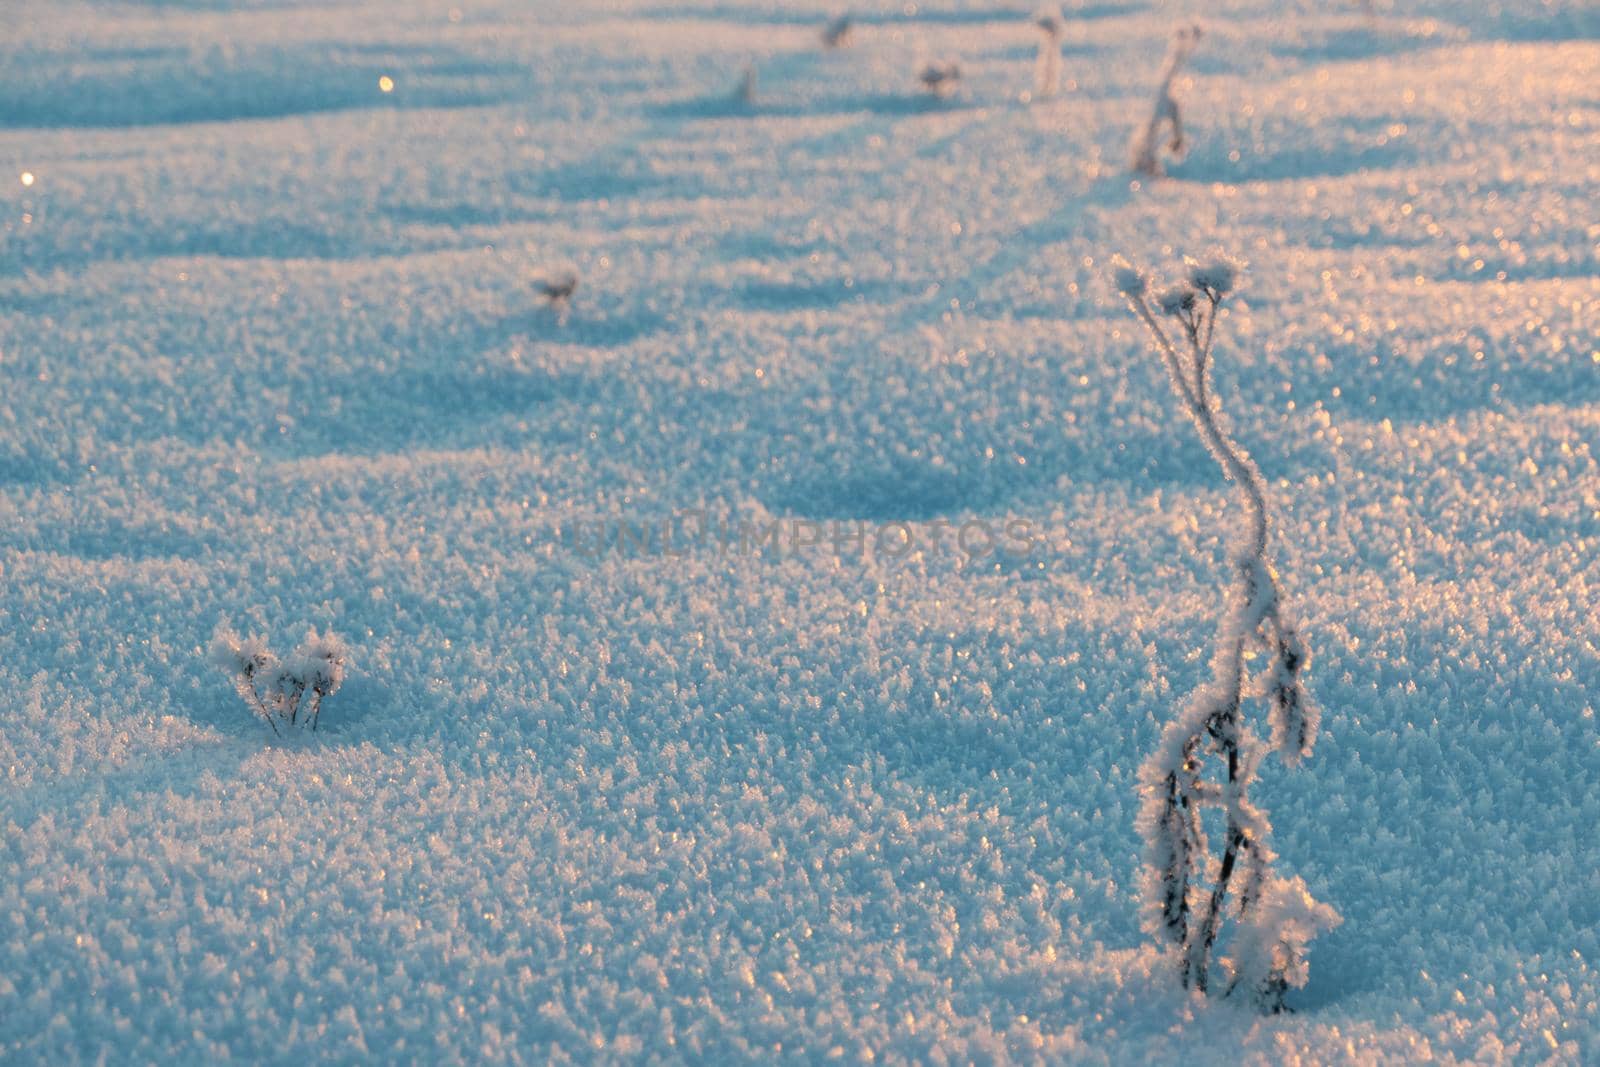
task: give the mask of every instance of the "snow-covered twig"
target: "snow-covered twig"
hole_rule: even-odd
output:
[[[1180,28],[1175,34],[1162,68],[1151,115],[1148,120],[1136,129],[1130,147],[1130,166],[1135,172],[1156,178],[1164,173],[1159,154],[1162,126],[1170,126],[1170,133],[1166,147],[1173,155],[1180,155],[1186,149],[1180,108],[1173,93],[1173,84],[1183,64],[1194,52],[1202,35],[1201,26],[1196,24]]]
[[[1266,752],[1243,716],[1244,697],[1257,694],[1266,700],[1272,750],[1291,766],[1312,752],[1320,716],[1303,683],[1308,654],[1282,601],[1276,574],[1269,561],[1266,483],[1257,466],[1224,428],[1209,378],[1216,316],[1238,279],[1240,264],[1220,255],[1205,262],[1190,262],[1185,280],[1153,294],[1143,273],[1119,260],[1113,282],[1150,333],[1181,405],[1226,478],[1239,487],[1245,512],[1230,553],[1231,579],[1217,628],[1210,681],[1195,692],[1141,768],[1140,830],[1146,841],[1145,882],[1147,929],[1175,948],[1182,984],[1207,992],[1230,891],[1234,892],[1234,958],[1224,961],[1230,993],[1243,982],[1264,1011],[1282,1011],[1284,990],[1306,982],[1305,943],[1340,921],[1334,910],[1311,900],[1302,883],[1274,875],[1269,820],[1248,798],[1258,764]],[[1200,813],[1207,806],[1222,808],[1226,820],[1221,855],[1214,868]],[[1247,686],[1246,651],[1264,650],[1270,666]],[[1220,782],[1205,777],[1214,762],[1222,768]],[[1177,324],[1172,335],[1162,325],[1162,316]]]

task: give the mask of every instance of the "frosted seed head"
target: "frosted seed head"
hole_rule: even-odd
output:
[[[244,639],[241,651],[241,660],[257,671],[275,665],[275,658],[268,647],[264,638],[253,635]]]
[[[1187,282],[1172,284],[1160,292],[1155,298],[1158,306],[1165,314],[1176,315],[1190,311],[1194,308],[1196,299],[1196,290]]]
[[[347,649],[342,640],[333,633],[319,634],[314,630],[308,631],[307,636],[296,651],[300,679],[306,687],[323,696],[327,696],[337,691],[342,684],[347,656]]]
[[[1131,299],[1138,299],[1146,293],[1149,284],[1145,274],[1119,255],[1112,262],[1112,279],[1119,292]]]
[[[1243,263],[1219,252],[1200,260],[1188,260],[1189,271],[1188,280],[1195,288],[1213,293],[1220,297],[1228,294],[1234,287],[1243,268]]]
[[[288,660],[276,666],[268,683],[268,689],[281,695],[286,699],[295,692],[297,688],[303,689],[301,668],[297,657],[292,657]]]
[[[1060,10],[1047,6],[1038,9],[1034,15],[1034,25],[1046,35],[1052,37],[1059,37],[1063,29],[1063,22]]]
[[[225,624],[219,624],[213,635],[208,651],[210,661],[216,666],[231,673],[253,674],[262,672],[273,664],[274,660],[264,640],[258,636],[241,637]]]

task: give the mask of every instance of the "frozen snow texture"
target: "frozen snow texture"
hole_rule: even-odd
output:
[[[1285,988],[1305,985],[1305,942],[1338,921],[1331,909],[1317,905],[1327,922],[1302,921],[1311,911],[1291,912],[1281,903],[1294,895],[1273,872],[1269,821],[1248,797],[1264,752],[1244,716],[1244,700],[1252,688],[1266,700],[1273,748],[1292,766],[1311,753],[1321,715],[1304,687],[1309,654],[1285,608],[1269,558],[1266,484],[1257,466],[1225,429],[1211,379],[1216,320],[1242,266],[1219,254],[1187,264],[1187,280],[1171,284],[1147,302],[1143,275],[1123,261],[1113,262],[1114,282],[1149,331],[1153,347],[1166,366],[1175,395],[1226,478],[1240,489],[1243,507],[1229,555],[1230,580],[1220,614],[1212,656],[1212,676],[1164,730],[1159,745],[1140,770],[1141,828],[1146,840],[1147,930],[1172,947],[1182,985],[1208,991],[1215,952],[1232,891],[1234,919],[1254,931],[1246,985],[1262,1011],[1282,1011]],[[1203,824],[1203,808],[1220,807],[1226,816],[1220,856],[1214,860]],[[1256,650],[1269,661],[1253,687],[1246,688],[1246,654]],[[1152,308],[1174,319],[1179,337],[1171,338]],[[1267,898],[1274,902],[1272,910],[1259,910]]]

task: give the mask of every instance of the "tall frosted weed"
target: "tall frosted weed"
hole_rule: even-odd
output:
[[[1226,431],[1210,377],[1216,315],[1238,280],[1240,265],[1220,255],[1205,262],[1189,262],[1185,280],[1153,292],[1144,274],[1119,259],[1113,281],[1147,329],[1168,372],[1177,400],[1226,478],[1238,487],[1242,508],[1229,553],[1229,572],[1212,654],[1212,678],[1193,693],[1140,769],[1141,806],[1138,825],[1146,844],[1143,884],[1146,928],[1173,952],[1182,985],[1208,993],[1219,986],[1228,994],[1243,990],[1264,1013],[1283,1011],[1286,990],[1303,986],[1308,978],[1306,944],[1342,920],[1332,908],[1313,900],[1301,879],[1276,875],[1268,817],[1248,796],[1261,761],[1272,750],[1291,767],[1312,752],[1321,716],[1304,683],[1309,654],[1287,609],[1270,559],[1267,487],[1258,467]],[[1243,716],[1246,697],[1264,703],[1271,740],[1265,745]],[[1218,809],[1225,827],[1220,855],[1214,855],[1201,815],[1206,808]],[[1223,923],[1233,919],[1229,958],[1216,959]],[[1267,667],[1248,677],[1247,658],[1263,653]]]

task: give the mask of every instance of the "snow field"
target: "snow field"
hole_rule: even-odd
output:
[[[469,4],[47,4],[0,20],[0,892],[0,1059],[34,1062],[699,1060],[1195,1062],[1589,1062],[1600,1056],[1600,730],[1600,563],[1600,235],[1590,208],[1600,177],[1596,18],[1584,3],[1309,5],[1069,5],[1059,97],[1027,105],[1036,37],[1024,6],[931,4],[861,8],[851,49],[819,50],[827,5]],[[1232,496],[1169,403],[1163,372],[1105,279],[1113,252],[1159,267],[1217,242],[1251,263],[1219,334],[1218,394],[1272,488],[1285,589],[1305,627],[1324,732],[1313,760],[1259,784],[1282,864],[1346,919],[1311,948],[1311,982],[1282,1019],[1184,1000],[1138,929],[1135,771],[1178,703],[1205,675]],[[575,554],[565,534],[583,521],[657,521],[699,508],[759,522],[1027,521],[1043,541],[1028,559],[959,551]],[[289,648],[311,624],[343,635],[352,660],[317,733],[275,742],[204,655],[219,619]],[[1172,23],[1198,14],[1208,33],[1180,87],[1192,152],[1133,189],[1124,162]],[[918,62],[956,56],[965,84],[944,104],[916,91]],[[535,279],[571,267],[582,278],[565,324],[533,293]],[[757,101],[732,99],[753,61]]]

